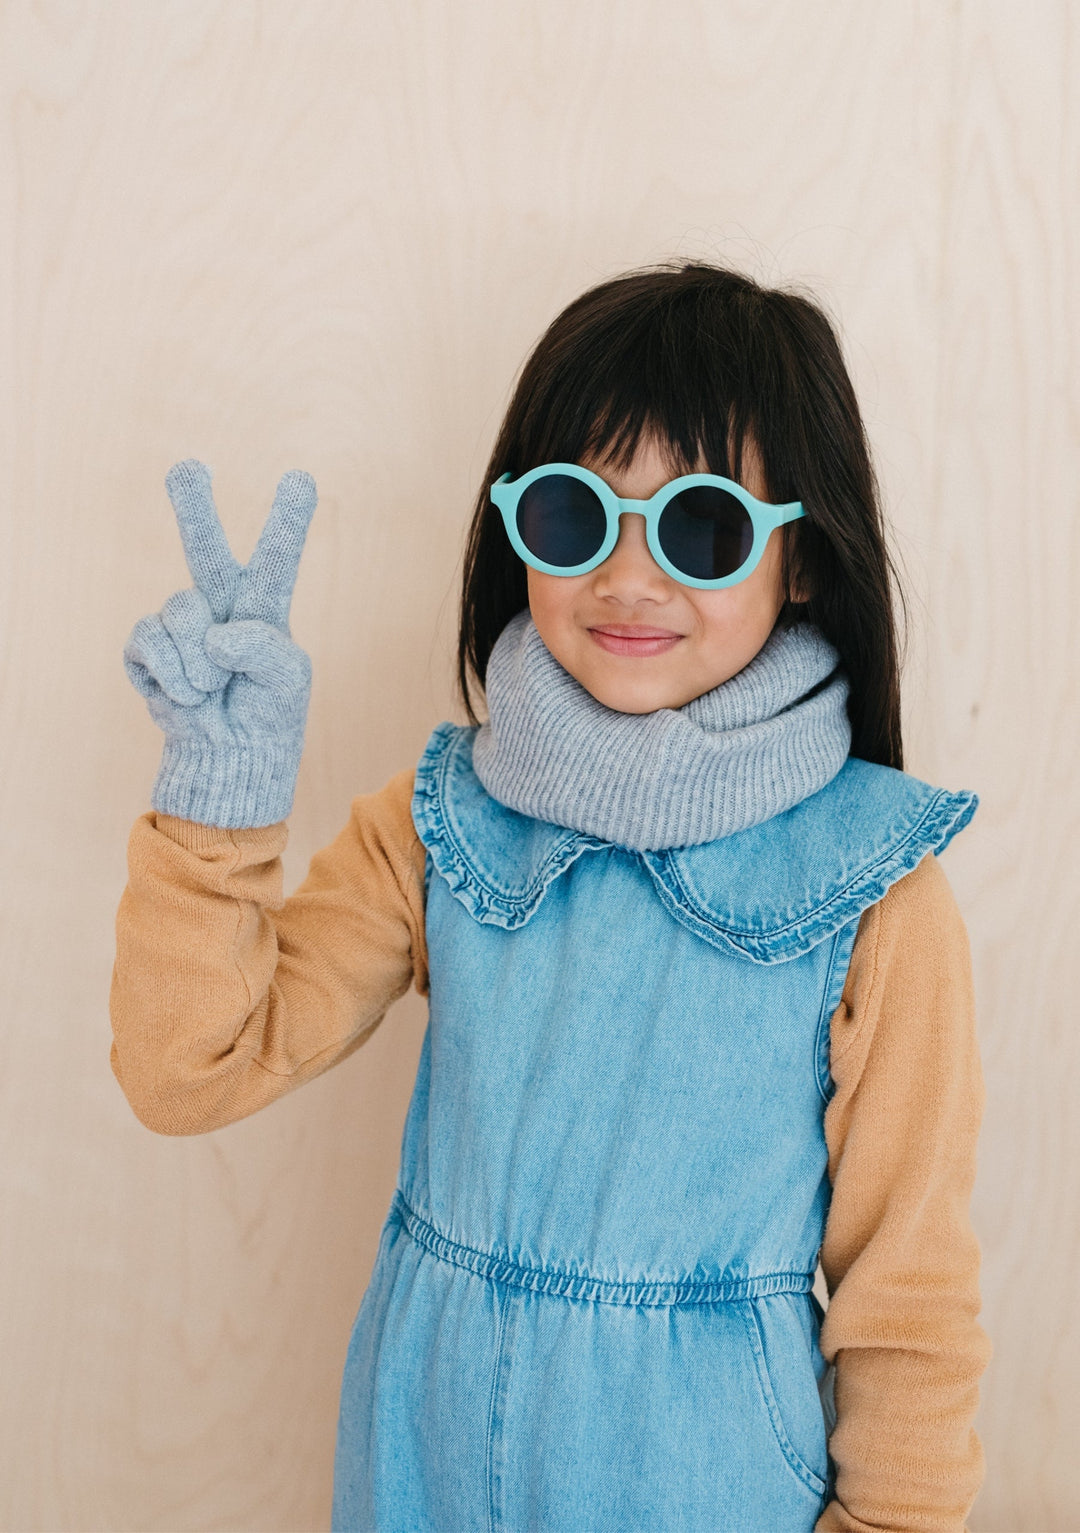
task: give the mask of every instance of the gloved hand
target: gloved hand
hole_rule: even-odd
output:
[[[196,459],[188,459],[170,468],[165,483],[176,517],[194,587],[173,594],[158,613],[142,618],[134,627],[123,652],[125,670],[167,738],[151,798],[154,809],[211,825],[236,828],[264,826],[288,817],[302,752],[311,681],[311,658],[289,637],[288,614],[302,550],[317,498],[313,476],[299,469],[285,473],[279,481],[273,505],[248,565],[241,567],[232,554],[216,512],[210,486],[212,471]]]

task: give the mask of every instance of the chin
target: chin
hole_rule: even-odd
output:
[[[613,710],[627,713],[642,714],[652,712],[666,706],[671,706],[659,696],[643,695],[640,689],[607,685],[591,686],[583,683],[595,698],[605,706]]]

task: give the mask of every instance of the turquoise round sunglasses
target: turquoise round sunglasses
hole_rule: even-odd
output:
[[[587,573],[603,562],[616,546],[620,515],[629,512],[644,515],[647,545],[656,563],[678,582],[701,590],[728,587],[746,579],[756,567],[773,530],[806,514],[801,501],[777,505],[761,502],[736,482],[715,474],[691,474],[671,480],[647,500],[622,498],[596,473],[572,463],[548,463],[533,468],[514,481],[508,472],[490,486],[490,498],[501,513],[512,547],[527,564],[543,573],[570,576]]]

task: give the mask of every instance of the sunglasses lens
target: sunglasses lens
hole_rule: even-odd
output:
[[[684,574],[703,580],[719,579],[735,573],[748,560],[754,540],[754,527],[746,507],[734,496],[719,487],[700,485],[682,491],[667,502],[659,519],[658,538],[667,560]]]
[[[602,501],[589,485],[570,475],[552,474],[539,477],[523,491],[517,504],[516,521],[518,533],[528,550],[547,565],[572,568],[592,558],[600,548],[607,532],[607,520]]]

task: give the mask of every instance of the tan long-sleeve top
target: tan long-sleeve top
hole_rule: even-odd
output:
[[[980,1252],[968,1215],[983,1097],[966,932],[944,873],[930,854],[862,916],[842,998],[831,1021],[830,1062],[836,1089],[824,1115],[832,1195],[820,1258],[830,1297],[821,1333],[822,1353],[835,1367],[836,1422],[829,1448],[837,1467],[836,1491],[817,1523],[816,1533],[960,1533],[983,1476],[983,1451],[972,1424],[990,1344],[978,1321]],[[200,1134],[243,1118],[352,1054],[411,983],[428,993],[424,916],[424,850],[410,816],[414,770],[407,768],[377,792],[354,799],[348,824],[312,859],[306,878],[287,900],[282,895],[286,824],[228,831],[148,810],[135,821],[128,846],[129,879],[118,909],[111,1000],[113,1071],[140,1122],[162,1134]]]

